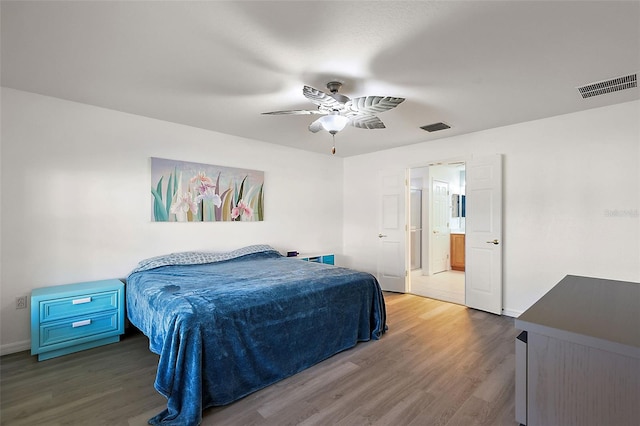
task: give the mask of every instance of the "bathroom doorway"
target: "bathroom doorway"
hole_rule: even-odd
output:
[[[410,169],[410,248],[411,270],[409,282],[409,291],[414,294],[460,304],[465,304],[465,274],[464,270],[465,252],[465,231],[466,209],[465,197],[466,175],[464,162],[434,164]]]

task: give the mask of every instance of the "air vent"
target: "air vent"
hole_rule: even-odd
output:
[[[637,73],[629,75],[611,79],[593,83],[582,86],[577,88],[583,98],[587,98],[613,92],[626,89],[637,87]]]
[[[420,128],[428,132],[433,132],[448,129],[450,128],[450,126],[442,122],[437,122],[439,123],[428,124],[430,125],[421,126]]]

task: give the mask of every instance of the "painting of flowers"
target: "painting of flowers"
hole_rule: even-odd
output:
[[[157,158],[151,157],[151,220],[157,222],[209,222],[232,221],[264,221],[263,199],[264,189],[264,172],[251,170]]]

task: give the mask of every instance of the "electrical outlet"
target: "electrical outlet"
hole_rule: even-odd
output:
[[[20,297],[16,297],[16,309],[26,309],[27,307],[27,296],[24,296]]]

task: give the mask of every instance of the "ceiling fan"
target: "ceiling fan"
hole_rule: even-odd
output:
[[[303,88],[303,95],[318,107],[313,110],[291,110],[267,112],[263,113],[269,115],[284,115],[288,114],[299,115],[311,114],[323,116],[309,124],[309,130],[314,133],[324,129],[334,136],[348,124],[358,128],[367,129],[380,129],[385,128],[384,124],[375,114],[383,112],[394,108],[406,99],[393,97],[370,96],[360,97],[352,99],[337,92],[342,86],[342,82],[332,81],[327,84],[330,93],[326,93],[306,85]],[[335,153],[335,143],[331,153]]]

